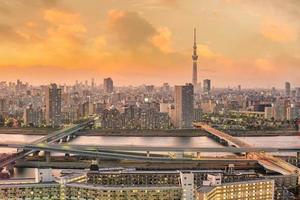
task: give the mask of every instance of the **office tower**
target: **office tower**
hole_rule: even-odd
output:
[[[93,77],[91,80],[91,87],[94,88],[95,86],[95,81]]]
[[[288,82],[286,82],[285,85],[285,96],[289,97],[291,94],[291,84]]]
[[[24,123],[27,127],[27,125],[33,126],[37,126],[41,124],[42,120],[42,114],[43,114],[41,109],[37,108],[33,108],[32,104],[31,104],[26,108],[24,109],[23,118]]]
[[[7,102],[5,98],[1,98],[0,101],[0,113],[6,112],[7,110]]]
[[[298,88],[295,88],[295,97],[298,99],[300,99],[300,87],[296,87]]]
[[[298,118],[299,108],[297,107],[293,104],[291,104],[288,108],[287,106],[286,115],[287,113],[286,119],[290,121],[294,120]]]
[[[170,87],[169,83],[163,83],[162,91],[166,93],[169,93],[170,89]]]
[[[51,84],[51,86],[47,89],[46,94],[45,100],[46,106],[46,111],[45,116],[47,126],[48,125],[55,126],[59,126],[61,123],[61,89],[58,88],[56,84]]]
[[[272,107],[265,107],[265,116],[263,116],[267,119],[275,119],[273,120],[281,121],[286,120],[287,116],[288,109],[287,108],[284,104],[276,103],[277,104],[273,104]]]
[[[175,126],[181,128],[190,128],[192,127],[193,117],[194,95],[194,88],[192,84],[187,84],[183,86],[175,86],[175,91],[174,95],[175,103]]]
[[[103,86],[105,94],[106,93],[112,93],[113,91],[113,80],[109,77],[110,78],[105,78],[104,81]]]
[[[241,85],[238,85],[238,90],[240,93],[241,89]]]
[[[193,52],[192,59],[193,63],[193,67],[192,82],[195,88],[197,85],[197,62],[198,58],[197,51],[196,36],[196,29],[194,29],[194,39]]]
[[[211,80],[207,79],[205,81],[204,79],[203,86],[203,92],[206,94],[210,94],[211,90]]]

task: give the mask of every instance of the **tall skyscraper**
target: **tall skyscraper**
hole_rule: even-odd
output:
[[[109,77],[110,78],[105,78],[104,81],[103,86],[105,94],[106,93],[112,93],[113,91],[113,80]]]
[[[206,94],[210,94],[211,90],[211,80],[207,79],[203,81],[203,92]]]
[[[193,65],[192,81],[192,82],[195,88],[197,85],[197,74],[198,76],[197,67],[197,62],[198,58],[197,51],[196,34],[196,27],[194,30],[194,38],[193,53],[192,57]]]
[[[290,82],[286,82],[285,85],[285,96],[289,97],[291,94],[291,86]]]
[[[46,104],[45,117],[47,125],[55,126],[59,126],[61,123],[61,89],[58,88],[56,84],[51,84],[49,88],[47,88],[46,93],[45,102]]]
[[[300,99],[300,87],[296,87],[295,90],[295,97],[298,99]]]
[[[175,86],[175,91],[174,95],[175,103],[175,126],[181,128],[191,128],[192,126],[193,121],[194,105],[194,88],[192,84],[187,84],[183,86]]]
[[[95,86],[95,81],[93,77],[91,80],[91,87],[94,88]]]

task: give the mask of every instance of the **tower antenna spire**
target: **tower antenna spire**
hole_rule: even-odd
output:
[[[196,28],[194,28],[194,46],[196,46]]]
[[[193,52],[192,57],[193,65],[192,78],[192,82],[195,88],[197,85],[197,75],[198,77],[197,68],[197,62],[198,58],[197,51],[196,33],[196,28],[194,28],[193,35],[194,33],[194,37]]]

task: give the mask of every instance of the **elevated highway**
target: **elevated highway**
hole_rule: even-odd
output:
[[[52,144],[64,138],[72,136],[72,134],[76,133],[76,132],[81,130],[91,125],[94,121],[93,119],[90,119],[86,121],[79,124],[73,125],[63,129],[55,132],[33,142],[31,143],[36,145],[38,144],[47,143],[48,143]],[[15,161],[25,157],[29,155],[34,153],[37,150],[29,149],[24,149],[14,154],[13,155],[2,160],[0,160],[0,169],[15,162]]]
[[[280,148],[272,148],[266,147],[262,148],[250,147],[179,147],[157,146],[148,146],[126,145],[117,145],[119,146],[111,145],[83,145],[61,144],[51,144],[47,143],[31,144],[20,144],[16,143],[8,144],[0,144],[0,148],[12,148],[32,150],[44,150],[38,148],[50,147],[48,148],[66,149],[70,148],[73,149],[89,151],[128,151],[132,152],[137,151],[137,152],[141,151],[158,152],[213,152],[236,153],[267,152],[269,153],[280,152],[300,152],[300,147]]]
[[[255,159],[265,168],[269,170],[277,172],[284,175],[288,175],[297,174],[299,178],[299,182],[300,180],[300,169],[297,167],[281,159],[275,157],[271,155],[264,152],[249,152],[247,155],[248,158]],[[240,140],[214,128],[206,124],[202,123],[194,123],[194,126],[203,130],[214,137],[217,137],[218,139],[226,141],[229,146],[237,147],[242,148],[252,148],[252,146]]]

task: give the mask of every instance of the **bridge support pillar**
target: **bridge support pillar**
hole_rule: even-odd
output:
[[[150,151],[145,152],[147,153],[147,158],[151,157],[150,156]]]
[[[201,158],[201,152],[196,152],[196,158],[199,159]]]
[[[11,174],[14,174],[14,165],[12,164],[10,164],[5,167],[7,171]]]
[[[99,166],[101,163],[101,162],[100,158],[97,158],[95,163],[97,163],[95,164]]]
[[[39,151],[35,151],[33,154],[34,158],[35,157],[39,156]]]
[[[184,152],[178,152],[174,155],[176,155],[176,158],[183,158],[184,156]]]
[[[45,153],[45,158],[46,162],[51,162],[51,153],[47,151],[45,151],[44,155]]]

